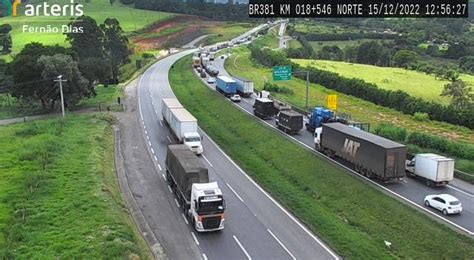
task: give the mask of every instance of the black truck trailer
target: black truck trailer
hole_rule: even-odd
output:
[[[275,114],[275,110],[273,101],[267,98],[256,98],[253,106],[254,110],[254,115],[262,119],[266,119],[274,116]]]
[[[330,156],[337,156],[353,164],[356,171],[365,176],[370,178],[374,177],[386,181],[392,181],[405,177],[406,146],[387,139],[358,129],[341,123],[327,123],[322,125],[320,133],[317,133],[316,142],[317,149]]]
[[[278,129],[282,130],[287,133],[292,134],[297,134],[303,127],[303,115],[295,111],[291,110],[283,110],[278,113],[275,123],[278,128]]]

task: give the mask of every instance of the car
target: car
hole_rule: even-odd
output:
[[[207,82],[210,84],[216,83],[216,78],[214,77],[208,77]]]
[[[241,100],[241,99],[240,95],[236,94],[235,94],[231,96],[230,99],[231,101],[236,102],[240,102]]]
[[[197,67],[196,70],[199,74],[200,73],[202,72],[202,68],[201,67]]]
[[[201,78],[206,78],[206,74],[204,70],[200,73]]]
[[[462,205],[460,201],[458,199],[451,195],[447,194],[440,194],[436,195],[429,195],[425,197],[424,201],[424,205],[432,207],[441,211],[444,215],[453,214],[460,214],[462,211]]]

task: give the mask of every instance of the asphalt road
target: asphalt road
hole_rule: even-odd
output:
[[[474,186],[457,179],[447,186],[443,187],[433,188],[429,187],[419,180],[406,177],[403,182],[393,183],[388,184],[368,179],[362,177],[368,181],[383,188],[388,192],[403,200],[413,203],[413,205],[423,211],[456,227],[469,234],[474,236]],[[442,194],[444,193],[452,195],[459,199],[463,206],[463,212],[459,215],[455,215],[445,216],[440,212],[434,209],[424,206],[424,196],[431,194]],[[289,138],[296,140],[300,144],[314,151],[314,141],[311,133],[304,129],[298,134]],[[249,114],[253,114],[253,105],[255,96],[248,98],[242,98],[242,102],[236,104]],[[231,76],[224,70],[224,65],[225,59],[218,58],[212,63],[219,71],[219,75],[224,75]],[[265,120],[271,127],[276,128],[274,119],[269,120]],[[353,169],[350,165],[340,160],[337,161],[348,168]],[[350,171],[354,174],[358,174],[353,171]],[[257,120],[262,120],[256,117]],[[319,152],[318,154],[322,156]]]
[[[337,257],[333,252],[276,202],[256,184],[212,142],[203,132],[204,138],[203,142],[204,152],[200,158],[208,167],[211,181],[217,181],[224,194],[227,203],[225,229],[220,232],[198,234],[178,210],[160,212],[159,218],[170,218],[182,220],[182,225],[187,229],[187,234],[182,234],[182,228],[168,234],[161,234],[164,240],[169,236],[193,237],[195,243],[201,252],[204,259],[333,259]],[[159,174],[164,174],[164,166],[167,145],[175,141],[168,127],[162,122],[161,109],[161,99],[174,96],[168,83],[168,72],[173,63],[194,50],[190,50],[185,52],[176,54],[159,61],[147,70],[140,79],[138,92],[139,98],[140,117],[143,122],[145,136],[135,138],[145,138],[153,158],[159,170]],[[152,182],[141,182],[143,190],[161,189],[166,184],[164,178],[159,178],[159,184]],[[158,207],[181,207],[176,203],[164,203]],[[152,225],[151,229],[160,231],[158,227]],[[168,198],[173,198],[173,194],[167,193]],[[166,243],[163,243],[165,250],[167,250]],[[145,203],[142,207],[150,207]],[[148,196],[143,192],[141,196]]]

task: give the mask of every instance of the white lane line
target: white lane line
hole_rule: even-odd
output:
[[[205,253],[202,253],[203,258],[204,260],[208,260],[208,259]]]
[[[159,121],[161,126],[162,128],[163,126],[162,120]]]
[[[158,166],[158,167],[161,172],[162,170],[162,169],[159,163]]]
[[[181,215],[183,218],[183,219],[188,226],[189,222],[188,221],[183,213],[181,213]]]
[[[152,142],[148,141],[149,146],[151,147],[151,143]]]
[[[155,153],[153,148],[151,148],[152,155],[153,154]]]
[[[283,212],[306,233],[330,254],[335,258],[333,259],[339,259],[339,257],[328,247],[311,232],[292,215],[262,188],[249,176],[244,172],[240,166],[235,163],[213,140],[204,132],[202,132],[214,145],[240,172],[259,190],[275,205]]]
[[[193,233],[195,232],[191,232],[191,234],[196,244],[199,245],[199,242],[195,234]]]
[[[157,157],[155,156],[153,156],[154,160],[157,161]]]
[[[150,140],[149,136],[147,134],[146,136],[147,140]]]
[[[448,187],[464,194],[470,197],[474,197],[474,195],[464,191],[453,186],[449,185],[446,186]]]
[[[180,208],[180,206],[176,198],[174,198],[174,200],[178,208]]]
[[[235,235],[233,235],[233,237],[236,242],[242,250],[247,257],[249,259],[247,260],[251,260],[252,259],[246,250],[242,245]]]
[[[161,174],[164,180],[166,181],[166,178],[164,174],[163,173]]]
[[[172,143],[172,141],[170,137],[168,135],[167,138],[170,143]]]
[[[171,194],[172,192],[173,194],[173,192],[170,186],[168,184],[167,186],[169,190]]]
[[[213,167],[213,166],[207,158],[203,155],[202,156],[207,163],[212,167]]]
[[[230,190],[234,193],[239,200],[243,203],[244,201],[239,195],[230,185],[231,184],[226,183],[226,184]]]
[[[146,129],[145,131],[145,135],[148,135],[148,133]]]
[[[293,260],[296,260],[296,258],[286,247],[276,236],[277,235],[274,235],[270,229],[267,229],[267,230],[270,234],[280,245],[290,256]]]
[[[146,131],[146,126],[143,122],[143,127]]]

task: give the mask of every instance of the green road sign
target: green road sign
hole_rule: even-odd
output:
[[[276,66],[274,67],[273,68],[273,79],[274,81],[285,80],[291,80],[292,68],[291,66]]]

